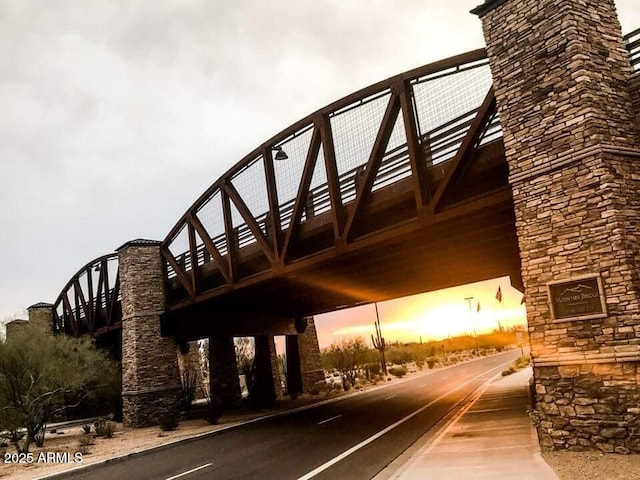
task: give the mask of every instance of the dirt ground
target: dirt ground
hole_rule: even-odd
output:
[[[603,454],[598,452],[547,452],[542,455],[545,460],[556,472],[561,480],[635,480],[640,479],[640,455]]]
[[[28,462],[16,463],[11,459],[0,458],[0,480],[30,480],[84,465],[96,463],[112,458],[126,456],[143,450],[229,427],[253,419],[280,412],[303,407],[332,399],[355,391],[344,392],[340,389],[335,388],[318,395],[303,395],[295,400],[287,398],[280,400],[272,407],[268,409],[251,411],[239,409],[225,414],[217,425],[210,425],[205,419],[182,420],[175,431],[162,432],[158,426],[138,429],[125,428],[119,423],[112,439],[98,438],[91,434],[95,444],[88,447],[90,452],[81,456],[81,461],[76,463],[74,455],[78,453],[80,440],[84,435],[81,426],[57,429],[56,433],[46,433],[44,448],[30,447],[34,459]],[[70,458],[66,459],[61,455],[56,459],[46,458],[47,451],[62,454],[68,453]],[[12,445],[6,448],[7,454],[15,454],[15,449]],[[374,384],[356,389],[355,392],[371,388]],[[401,381],[390,376],[387,383]],[[416,369],[410,369],[408,373],[414,373]],[[5,450],[0,448],[0,454]]]

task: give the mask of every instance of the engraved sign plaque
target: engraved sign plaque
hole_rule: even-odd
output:
[[[562,281],[550,282],[547,285],[551,309],[554,320],[559,321],[586,319],[606,317],[606,308],[601,279],[598,275],[592,275]]]

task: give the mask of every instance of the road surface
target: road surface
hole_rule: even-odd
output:
[[[415,375],[408,379],[314,408],[245,425],[194,441],[100,467],[86,472],[79,471],[70,478],[92,480],[135,479],[185,480],[226,479],[371,479],[398,456],[438,423],[454,405],[469,395],[487,380],[500,372],[520,354],[519,349],[453,366],[446,369]]]

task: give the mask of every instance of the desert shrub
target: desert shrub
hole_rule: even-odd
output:
[[[507,376],[515,372],[516,370],[513,365],[507,369],[502,371],[502,376]]]
[[[398,365],[405,364],[413,360],[413,356],[411,352],[405,349],[397,348],[391,348],[386,355],[387,361],[393,364]]]
[[[419,359],[415,361],[416,367],[420,369],[421,370],[423,369],[425,362],[423,359]]]
[[[83,423],[82,428],[84,434],[88,434],[91,433],[92,425],[90,424],[84,424]]]
[[[368,372],[371,376],[376,376],[380,373],[381,369],[380,363],[378,362],[372,362],[366,364],[366,368]]]
[[[435,365],[436,361],[434,357],[429,357],[427,360],[427,364],[429,368],[429,369],[433,369]]]
[[[112,438],[114,434],[116,425],[112,420],[106,419],[101,419],[95,422],[94,427],[96,435],[105,438]]]
[[[403,377],[407,372],[407,368],[403,366],[394,366],[389,369],[389,373],[399,378]]]
[[[86,434],[82,435],[78,441],[79,446],[87,446],[94,445],[95,443],[93,436]]]
[[[175,430],[178,426],[179,422],[178,417],[175,413],[171,412],[165,412],[160,418],[160,427],[162,431],[171,431]]]

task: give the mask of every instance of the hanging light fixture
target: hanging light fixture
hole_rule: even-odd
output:
[[[276,152],[274,158],[276,161],[280,161],[285,160],[289,158],[287,154],[282,148],[281,146],[276,146],[278,147],[273,147],[272,150]]]

